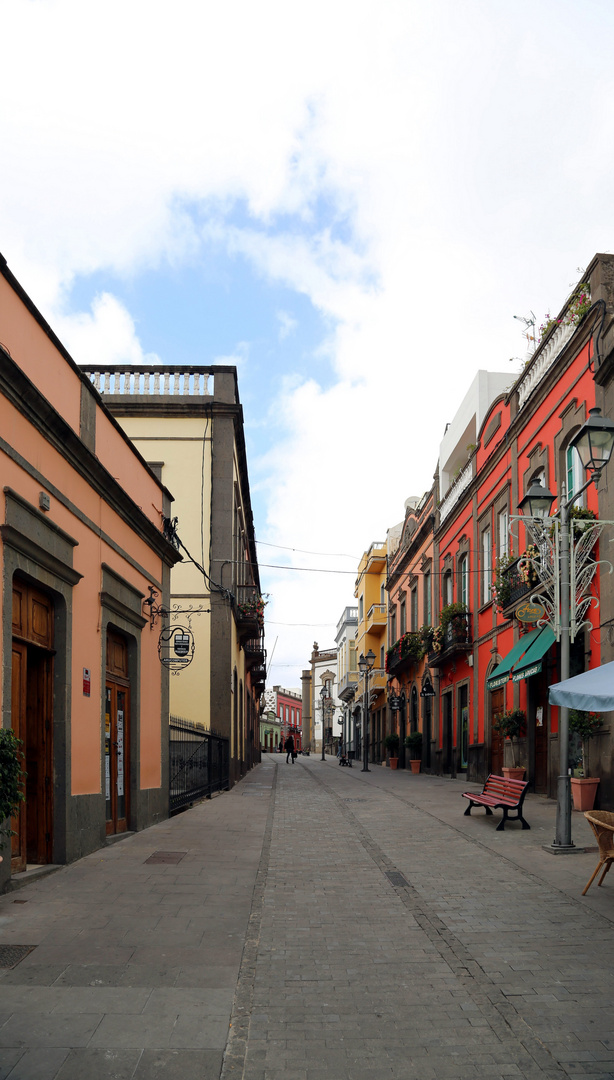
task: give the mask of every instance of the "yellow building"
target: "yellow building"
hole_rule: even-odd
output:
[[[363,555],[359,564],[354,594],[357,600],[358,610],[356,636],[356,651],[359,667],[361,655],[366,657],[370,652],[375,656],[369,677],[369,695],[370,699],[368,740],[369,744],[369,760],[375,762],[385,761],[384,739],[386,732],[386,679],[385,666],[387,615],[387,596],[385,588],[387,577],[387,546],[385,542],[374,542]],[[365,693],[365,676],[359,674],[355,704],[361,704],[364,717]],[[364,719],[362,737],[364,739]]]
[[[230,785],[259,759],[259,700],[266,681],[262,605],[250,496],[241,408],[235,367],[136,367],[127,370],[104,366],[88,373],[93,383],[138,450],[174,498],[170,535],[176,539],[183,559],[172,572],[170,614],[154,616],[160,597],[153,597],[151,632],[159,636],[165,627],[168,641],[160,639],[161,659],[181,667],[170,681],[170,714],[229,739]],[[187,652],[183,665],[176,658],[176,639]],[[174,639],[179,627],[184,627],[185,636]]]

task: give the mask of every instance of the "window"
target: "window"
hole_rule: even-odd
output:
[[[385,669],[385,647],[383,644],[380,648],[380,667],[382,671]]]
[[[355,642],[349,642],[349,671],[357,671],[357,651]]]
[[[431,574],[428,570],[424,575],[424,619],[425,625],[430,626],[432,623],[432,611],[431,588]]]
[[[358,619],[359,622],[362,622],[364,617],[363,608],[364,608],[363,601],[363,596],[360,596],[359,600]]]
[[[417,586],[411,589],[410,600],[410,620],[412,633],[418,631],[418,603]]]
[[[452,603],[452,570],[446,570],[443,575],[442,584],[442,606],[447,606]]]
[[[396,623],[396,605],[391,607],[389,614],[389,639],[392,645],[397,640]]]
[[[491,565],[492,551],[491,534],[490,527],[482,532],[482,603],[485,604],[492,600],[491,589],[492,572]]]
[[[404,596],[399,606],[400,616],[399,637],[406,633],[406,609],[405,598]]]
[[[467,607],[468,605],[468,562],[467,555],[463,555],[459,561],[459,581],[458,585],[459,591],[459,601]]]
[[[508,513],[507,508],[498,514],[498,557],[502,558],[507,556],[509,552]]]
[[[380,604],[385,604],[386,600],[385,591],[385,584],[382,583],[381,587],[380,588]]]
[[[576,448],[569,446],[566,451],[566,471],[567,499],[571,498],[583,485],[585,481],[583,466],[578,452]],[[584,506],[584,494],[577,500],[575,506]]]

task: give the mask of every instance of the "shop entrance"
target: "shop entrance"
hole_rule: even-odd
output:
[[[11,726],[23,745],[25,779],[25,799],[11,823],[14,833],[11,839],[11,873],[23,872],[27,866],[51,863],[53,856],[53,665],[54,607],[51,598],[20,579],[15,579],[13,589],[11,715]]]
[[[128,648],[126,640],[110,630],[107,634],[107,669],[105,687],[105,749],[104,754],[105,776],[106,835],[112,835],[128,831],[129,804],[130,686],[128,675]]]
[[[495,732],[494,728],[494,724],[496,720],[504,711],[505,704],[504,699],[504,689],[500,688],[491,692],[491,756],[490,773],[501,776],[504,763],[504,741],[503,736]]]

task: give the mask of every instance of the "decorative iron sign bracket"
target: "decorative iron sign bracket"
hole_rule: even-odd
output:
[[[161,663],[176,675],[191,663],[195,652],[195,640],[191,625],[192,616],[211,612],[202,605],[196,608],[192,605],[183,609],[177,603],[169,609],[157,603],[158,591],[149,585],[149,597],[143,601],[144,612],[148,615],[152,630],[159,618],[162,622],[158,643],[158,655]],[[182,615],[187,625],[181,625],[178,621]]]

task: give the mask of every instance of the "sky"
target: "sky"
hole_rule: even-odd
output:
[[[223,0],[2,0],[3,92],[0,108],[0,252],[78,363],[236,364],[244,413],[250,483],[266,612],[269,683],[298,688],[314,642],[331,648],[338,619],[353,597],[360,553],[403,519],[405,499],[423,494],[431,484],[443,432],[479,368],[509,372],[511,385],[527,352],[518,316],[558,311],[594,254],[614,250],[614,6],[610,0],[462,0]]]

